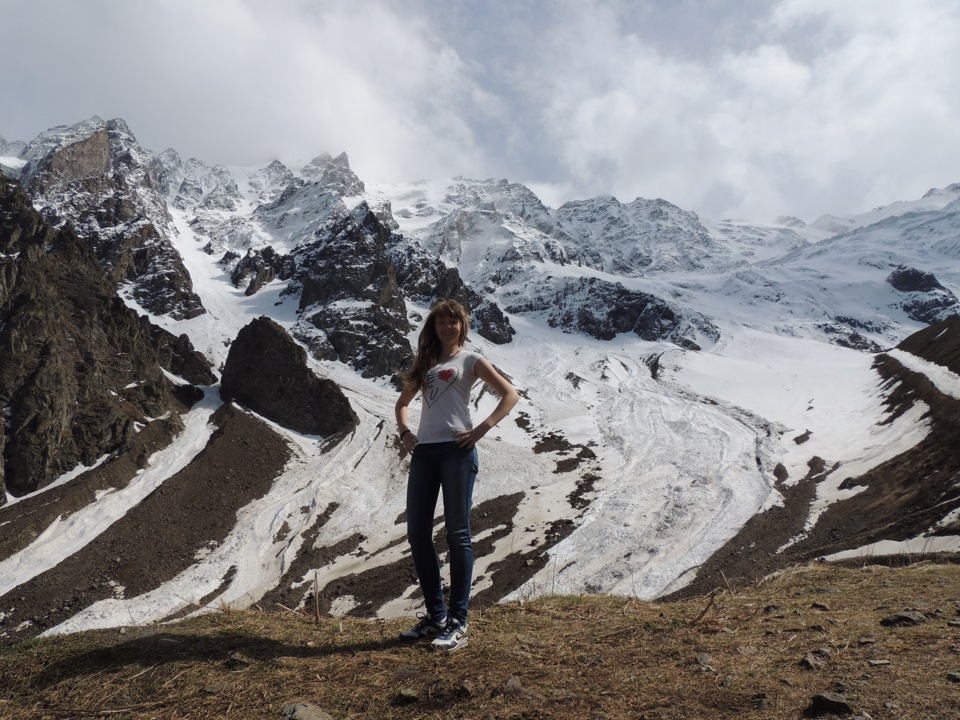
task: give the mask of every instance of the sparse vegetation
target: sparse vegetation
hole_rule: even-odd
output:
[[[817,693],[842,695],[855,714],[875,718],[948,720],[960,718],[960,564],[927,561],[900,568],[873,565],[846,567],[817,563],[790,568],[749,587],[724,586],[710,595],[665,604],[605,596],[556,597],[489,607],[473,613],[470,647],[450,655],[398,644],[395,637],[408,621],[367,621],[355,618],[314,619],[312,614],[225,610],[170,625],[92,632],[22,643],[0,655],[0,718],[231,718],[282,718],[287,705],[300,701],[319,706],[337,720],[349,718],[625,718],[670,719],[803,717]],[[925,618],[918,624],[890,623],[896,613]]]

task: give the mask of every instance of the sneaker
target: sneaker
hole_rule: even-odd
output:
[[[446,617],[435,621],[431,615],[422,613],[417,615],[420,619],[418,623],[411,629],[401,632],[400,636],[400,640],[404,642],[414,642],[437,635],[445,630],[446,622]]]
[[[467,645],[468,643],[467,624],[461,625],[457,620],[450,620],[446,625],[445,629],[432,641],[432,647],[452,652]]]

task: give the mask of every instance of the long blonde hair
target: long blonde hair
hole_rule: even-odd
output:
[[[418,339],[418,346],[413,364],[409,371],[400,374],[404,383],[416,390],[421,389],[424,385],[427,372],[433,367],[438,364],[443,348],[436,331],[436,321],[438,317],[443,316],[459,319],[461,325],[457,345],[462,348],[466,341],[470,325],[470,316],[462,304],[455,300],[448,299],[436,301],[432,306],[429,313],[421,329]]]

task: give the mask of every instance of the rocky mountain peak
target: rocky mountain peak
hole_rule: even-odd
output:
[[[565,203],[555,213],[557,224],[582,250],[571,254],[572,259],[586,266],[625,277],[639,277],[653,273],[721,268],[732,264],[733,258],[728,248],[714,239],[695,213],[684,210],[662,199],[651,200],[639,198],[625,205],[612,196],[600,196],[591,199]]]
[[[21,154],[26,147],[26,143],[22,141],[9,141],[0,134],[0,156],[17,157]]]
[[[301,171],[302,177],[309,182],[314,183],[325,190],[333,191],[342,197],[363,195],[365,191],[364,183],[357,176],[350,167],[347,154],[344,152],[335,157],[325,154],[318,156],[308,163]]]
[[[23,153],[27,161],[20,174],[24,187],[57,226],[69,223],[89,243],[101,265],[115,283],[128,285],[130,295],[143,307],[157,314],[168,314],[177,318],[192,318],[205,311],[192,289],[192,281],[171,241],[175,229],[164,199],[157,186],[152,170],[152,156],[141,148],[122,120],[105,121],[96,117],[70,127],[52,128],[29,144]]]

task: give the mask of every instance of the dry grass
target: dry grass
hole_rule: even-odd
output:
[[[494,606],[472,616],[471,646],[452,654],[401,645],[394,640],[407,621],[371,622],[351,618],[314,620],[306,614],[227,611],[167,626],[96,632],[26,643],[0,655],[0,718],[217,718],[282,718],[286,704],[303,700],[325,709],[333,718],[560,718],[739,718],[801,718],[815,693],[841,692],[856,712],[880,719],[960,719],[960,684],[950,679],[960,665],[960,603],[960,565],[926,562],[900,568],[873,566],[847,568],[817,564],[790,569],[749,588],[725,588],[710,597],[664,604],[609,597],[555,597],[528,603]],[[922,625],[886,627],[880,621],[895,611],[917,609],[930,619]],[[800,665],[806,654],[822,648],[830,650],[824,667],[812,670]]]

